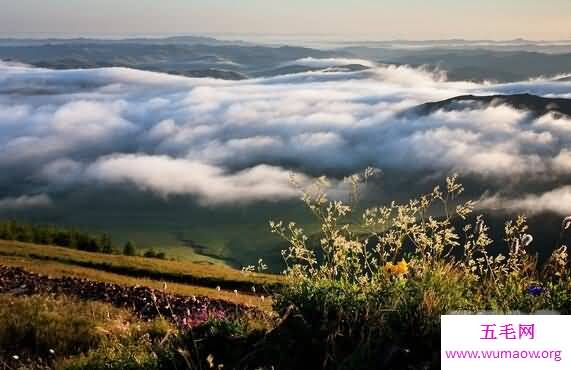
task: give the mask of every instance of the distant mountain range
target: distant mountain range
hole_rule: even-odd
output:
[[[259,45],[238,40],[230,41],[198,36],[180,36],[163,38],[131,38],[120,40],[89,39],[85,38],[63,39],[0,39],[0,60],[15,61],[41,67],[57,69],[90,68],[118,66],[196,77],[210,77],[230,80],[271,76],[325,69],[313,66],[285,64],[303,58],[360,58],[387,64],[422,66],[447,71],[449,80],[459,80],[511,82],[542,76],[564,75],[571,73],[571,45],[563,43],[547,44],[536,44],[522,39],[503,42],[454,40],[415,42],[399,41],[344,44],[336,48],[319,49],[306,47]],[[353,66],[356,71],[364,66]]]
[[[210,77],[230,79],[276,75],[272,71],[286,62],[308,57],[315,58],[347,57],[347,53],[298,47],[272,47],[237,44],[228,45],[215,43],[169,43],[164,40],[146,40],[142,42],[131,40],[122,42],[114,41],[107,42],[97,41],[97,42],[73,40],[69,43],[65,42],[36,44],[12,44],[0,43],[0,60],[21,62],[39,67],[58,69],[113,67],[124,67],[199,77]]]
[[[418,106],[407,112],[416,114],[425,115],[433,113],[439,110],[444,110],[448,111],[457,110],[480,109],[484,106],[497,105],[508,105],[518,109],[527,111],[539,116],[551,112],[557,114],[566,115],[571,117],[571,99],[542,97],[529,94],[515,94],[513,95],[494,95],[486,96],[464,95],[440,101],[427,103]]]

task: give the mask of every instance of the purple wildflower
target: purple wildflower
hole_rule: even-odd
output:
[[[538,296],[542,294],[545,290],[545,288],[540,285],[536,284],[533,284],[527,287],[527,293],[534,296]]]

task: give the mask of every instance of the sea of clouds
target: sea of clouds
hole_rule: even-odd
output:
[[[377,65],[369,61],[304,58],[292,64],[314,67],[337,67],[348,63],[369,66],[367,70],[352,72],[337,69],[239,81],[191,78],[122,68],[108,68],[84,70],[51,70],[0,62],[0,209],[52,206],[51,193],[82,186],[131,186],[163,196],[188,195],[202,203],[211,205],[287,199],[299,196],[290,183],[290,173],[303,183],[323,174],[340,178],[369,166],[390,170],[439,174],[455,172],[495,185],[482,189],[484,207],[512,210],[571,212],[571,186],[566,183],[571,177],[571,119],[548,114],[540,117],[503,105],[495,105],[474,110],[438,111],[427,115],[401,114],[420,104],[466,94],[479,95],[529,93],[543,96],[571,98],[571,82],[562,82],[547,78],[504,84],[447,81],[445,75],[418,68]],[[535,190],[518,195],[502,193],[498,183],[533,182]]]

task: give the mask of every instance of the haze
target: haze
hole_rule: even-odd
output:
[[[232,33],[239,34],[326,35],[330,37],[361,39],[431,39],[454,38],[481,39],[510,39],[519,37],[538,40],[558,40],[571,38],[571,2],[567,0],[507,0],[503,1],[485,0],[474,2],[446,0],[423,1],[419,0],[395,1],[361,0],[350,1],[330,0],[290,0],[286,1],[268,0],[247,0],[243,1],[221,0],[200,1],[196,0],[96,0],[0,0],[0,34],[4,36],[62,34],[68,35],[111,34],[204,33],[209,34]]]

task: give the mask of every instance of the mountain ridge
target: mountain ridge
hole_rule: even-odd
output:
[[[549,113],[564,115],[571,117],[571,99],[559,98],[543,97],[536,95],[525,93],[524,94],[488,95],[462,95],[439,101],[424,103],[413,108],[406,112],[421,115],[427,115],[435,112],[439,110],[451,111],[452,110],[469,110],[482,108],[482,106],[490,106],[507,105],[520,110],[525,110],[539,116]]]

